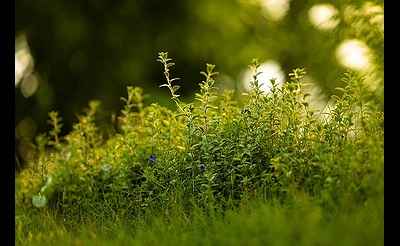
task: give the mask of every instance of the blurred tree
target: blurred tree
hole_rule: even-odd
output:
[[[69,133],[72,123],[77,121],[76,115],[92,99],[100,99],[104,112],[99,119],[99,124],[111,124],[111,113],[119,113],[124,104],[118,99],[126,94],[126,85],[142,86],[149,95],[148,102],[157,102],[168,107],[175,107],[167,91],[158,87],[164,80],[161,66],[156,60],[159,52],[167,50],[177,65],[171,70],[172,76],[180,78],[182,100],[192,100],[203,77],[198,73],[205,68],[206,63],[216,64],[216,71],[229,78],[230,84],[223,85],[223,76],[216,80],[223,86],[241,88],[244,72],[252,58],[258,58],[261,62],[272,59],[277,61],[286,75],[298,67],[306,67],[310,78],[321,86],[327,95],[338,93],[334,88],[339,85],[346,69],[355,64],[354,59],[344,64],[338,48],[346,40],[358,40],[367,47],[362,51],[368,55],[369,63],[365,63],[361,72],[369,81],[375,99],[383,105],[383,1],[319,0],[298,1],[250,0],[222,0],[184,1],[153,0],[83,1],[76,0],[62,1],[40,0],[35,1],[17,0],[15,16],[16,56],[21,46],[16,44],[24,36],[34,63],[33,68],[18,80],[16,71],[15,109],[16,131],[16,151],[22,164],[27,155],[27,144],[37,133],[48,131],[48,111],[59,111],[64,121],[63,134]]]

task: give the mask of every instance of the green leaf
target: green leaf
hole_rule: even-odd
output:
[[[172,88],[173,92],[175,92],[181,87],[178,85],[174,85]]]
[[[171,62],[172,63],[168,63],[166,64],[167,68],[168,68],[175,65],[175,63]]]

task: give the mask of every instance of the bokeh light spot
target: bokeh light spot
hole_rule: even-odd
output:
[[[27,42],[26,36],[23,34],[19,34],[15,39],[15,87],[17,87],[20,83],[24,77],[32,73],[34,66],[34,61],[32,56],[31,55],[29,46]]]
[[[24,97],[27,98],[31,96],[35,93],[37,89],[39,84],[38,79],[35,73],[31,73],[23,78],[21,84],[21,92]]]
[[[329,31],[335,28],[340,22],[339,15],[339,11],[331,4],[317,4],[319,5],[315,5],[309,9],[309,19],[312,24],[318,29],[325,31]]]
[[[275,22],[281,21],[286,15],[290,7],[290,0],[260,0],[260,5],[263,16]]]
[[[369,68],[371,60],[371,51],[369,47],[365,43],[360,40],[356,39],[349,39],[344,41],[337,47],[336,52],[336,58],[340,64],[349,69],[364,70]]]

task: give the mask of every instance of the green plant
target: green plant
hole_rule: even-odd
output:
[[[91,101],[69,134],[63,137],[59,136],[62,121],[57,112],[49,113],[52,130],[47,134],[37,135],[36,156],[27,169],[23,170],[16,180],[16,214],[20,217],[49,215],[61,221],[67,230],[73,230],[78,223],[90,222],[100,226],[107,221],[118,221],[124,218],[150,223],[154,216],[160,214],[169,220],[174,214],[180,214],[185,220],[204,212],[206,218],[217,218],[240,208],[244,208],[254,200],[296,208],[301,197],[306,196],[312,206],[318,206],[325,211],[340,211],[369,202],[376,197],[381,197],[383,189],[383,127],[384,115],[364,92],[365,86],[355,71],[348,71],[343,79],[345,86],[339,89],[343,96],[332,96],[332,107],[323,112],[310,108],[309,95],[304,88],[313,84],[302,83],[302,79],[306,74],[306,69],[294,69],[289,75],[291,79],[280,88],[273,77],[270,81],[272,86],[269,91],[262,91],[258,59],[252,59],[250,66],[254,72],[249,92],[245,93],[240,104],[235,99],[233,90],[217,93],[214,78],[216,65],[206,64],[206,71],[200,72],[206,79],[199,84],[200,92],[196,93],[194,102],[184,104],[177,93],[180,85],[174,85],[169,70],[174,64],[166,52],[160,52],[157,60],[163,64],[166,83],[159,86],[168,88],[179,110],[173,111],[155,103],[146,106],[142,88],[127,86],[127,97],[119,98],[125,102],[115,134],[104,140],[95,122],[101,105],[99,101]]]

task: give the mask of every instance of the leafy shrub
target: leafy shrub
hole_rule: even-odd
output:
[[[200,89],[192,103],[184,103],[179,99],[177,78],[172,78],[169,71],[174,64],[166,52],[160,52],[157,60],[163,64],[166,83],[159,86],[168,88],[177,107],[176,112],[158,104],[145,105],[143,91],[140,87],[127,86],[127,97],[120,97],[126,103],[118,118],[119,128],[106,140],[95,122],[96,116],[101,109],[100,101],[91,101],[67,136],[59,137],[62,119],[57,112],[49,112],[52,131],[36,136],[36,155],[29,167],[22,171],[16,179],[16,214],[26,211],[36,212],[39,208],[55,211],[66,221],[84,219],[88,217],[132,216],[145,218],[148,211],[168,212],[178,204],[188,210],[194,206],[205,209],[208,213],[234,208],[251,199],[271,200],[288,203],[302,192],[306,192],[319,203],[329,206],[336,206],[354,202],[361,202],[383,189],[383,112],[368,99],[363,81],[354,71],[348,71],[343,79],[344,87],[340,89],[342,96],[332,96],[333,106],[322,111],[309,108],[309,95],[304,88],[312,85],[300,82],[307,70],[296,68],[289,75],[292,80],[279,87],[273,77],[270,81],[272,86],[267,93],[260,89],[262,84],[258,79],[258,59],[253,59],[250,65],[254,72],[251,88],[240,103],[234,98],[234,91],[217,92],[213,78],[215,65],[206,63],[206,71],[200,73],[206,78],[199,84]]]

